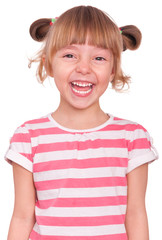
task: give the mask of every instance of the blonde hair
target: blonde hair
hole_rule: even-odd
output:
[[[44,41],[42,48],[34,58],[30,60],[30,66],[34,61],[39,63],[37,70],[37,79],[42,83],[47,77],[52,68],[52,60],[55,53],[62,48],[68,45],[75,44],[85,44],[88,34],[88,44],[107,49],[109,49],[112,51],[114,59],[114,78],[112,82],[112,87],[116,90],[122,90],[125,84],[129,85],[130,77],[124,74],[121,68],[121,52],[127,49],[134,50],[138,48],[140,44],[141,40],[141,34],[138,28],[132,25],[125,26],[119,29],[117,25],[113,22],[107,14],[100,10],[94,7],[90,6],[80,6],[70,9],[65,12],[51,25],[51,19],[40,19],[36,21],[31,25],[30,29],[30,33],[33,39],[37,41]],[[44,64],[46,66],[47,72],[45,69]],[[44,56],[46,56],[45,59],[45,64],[44,61]]]

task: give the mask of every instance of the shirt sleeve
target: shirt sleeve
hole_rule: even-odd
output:
[[[130,140],[128,144],[128,164],[127,173],[128,173],[141,165],[145,164],[146,163],[150,163],[155,160],[158,159],[158,154],[156,149],[153,145],[153,141],[146,129],[140,125],[137,125],[136,129],[133,132]]]
[[[20,165],[31,172],[33,172],[33,162],[32,153],[31,138],[28,129],[23,125],[16,129],[16,130],[10,141],[10,145],[5,155],[5,160],[11,164],[14,162]]]

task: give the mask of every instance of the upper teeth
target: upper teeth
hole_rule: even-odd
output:
[[[76,86],[83,87],[92,86],[92,84],[90,83],[84,83],[72,82],[73,85],[78,85]]]

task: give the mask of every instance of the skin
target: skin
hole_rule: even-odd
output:
[[[130,172],[127,176],[128,192],[128,203],[127,208],[126,219],[125,223],[128,236],[128,240],[149,240],[149,236],[148,223],[146,210],[145,203],[145,197],[147,184],[148,174],[148,164],[144,164]]]
[[[84,129],[94,127],[99,125],[105,122],[108,118],[107,114],[104,113],[100,107],[99,99],[104,92],[107,88],[109,83],[113,80],[114,75],[113,70],[113,57],[111,51],[107,49],[98,48],[87,44],[83,45],[78,45],[74,45],[68,46],[62,49],[57,52],[53,59],[51,76],[54,77],[55,83],[60,93],[60,104],[57,110],[53,114],[54,119],[64,126],[71,128],[80,129]],[[88,82],[93,83],[93,90],[91,94],[87,97],[79,97],[74,94],[71,90],[70,82],[77,81]]]
[[[19,165],[13,162],[12,164],[13,166],[14,187],[15,189],[15,200],[14,209],[11,221],[7,240],[28,240],[31,231],[35,222],[35,213],[34,215],[35,208],[36,196],[35,189],[33,181],[33,177],[32,173],[28,171]]]
[[[94,46],[91,46],[86,43],[85,45],[71,45],[59,50],[53,58],[52,67],[52,71],[48,74],[54,78],[57,87],[60,93],[60,104],[53,114],[53,118],[60,124],[65,127],[75,129],[88,129],[98,126],[108,120],[109,116],[103,112],[100,106],[99,99],[106,90],[109,84],[113,79],[114,75],[113,62],[113,56],[110,50],[98,48]],[[13,168],[15,191],[15,204],[8,236],[8,240],[28,240],[31,231],[35,222],[34,207],[35,207],[36,195],[33,180],[33,174],[15,163],[13,163]],[[145,206],[145,197],[148,173],[148,165],[144,164],[127,174],[128,190],[128,200],[126,217],[125,222],[126,229],[128,236],[128,240],[149,240],[147,216]],[[83,97],[75,95],[71,88],[71,82],[78,81],[84,83],[93,83],[93,90],[90,95]]]

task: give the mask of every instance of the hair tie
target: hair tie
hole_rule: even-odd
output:
[[[52,18],[50,23],[51,27],[58,18],[57,16],[56,18]]]
[[[121,28],[119,28],[120,32],[121,35],[123,32]]]

